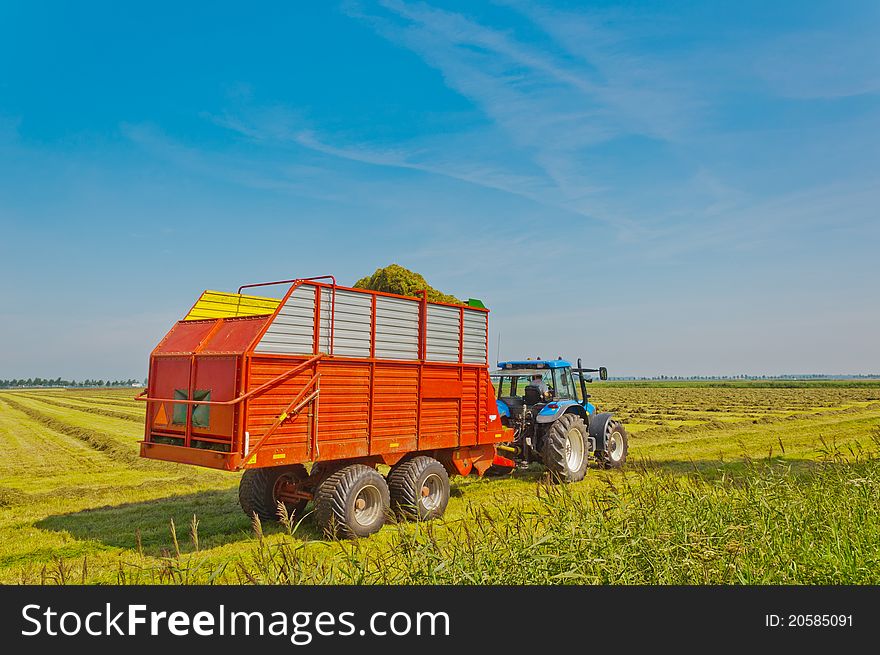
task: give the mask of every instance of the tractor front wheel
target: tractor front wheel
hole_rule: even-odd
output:
[[[297,493],[302,491],[303,483],[309,475],[303,465],[290,465],[246,470],[241,478],[239,488],[239,502],[245,514],[251,517],[255,514],[262,520],[279,520],[279,502],[283,503],[288,513],[291,517],[302,513],[308,503],[307,499],[298,497]]]
[[[382,475],[373,468],[362,464],[353,464],[340,469],[325,479],[318,488],[315,500],[315,510],[318,526],[327,536],[345,538],[365,537],[378,531],[383,526],[390,507],[390,498],[388,485]]]
[[[588,444],[586,427],[582,419],[575,414],[565,414],[551,425],[544,437],[541,454],[543,462],[553,478],[561,482],[576,482],[582,480],[586,473],[588,462]]]
[[[392,469],[388,477],[392,507],[399,516],[406,518],[425,521],[435,519],[443,515],[449,500],[450,492],[449,477],[445,468],[438,460],[427,456],[417,456],[402,463]]]
[[[603,466],[609,469],[622,467],[626,461],[628,453],[628,435],[622,424],[615,420],[609,420],[605,429],[605,450],[600,453],[600,460]]]

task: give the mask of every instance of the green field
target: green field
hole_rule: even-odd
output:
[[[238,475],[139,459],[137,442],[142,432],[143,405],[131,400],[136,390],[37,390],[0,392],[0,582],[7,583],[436,583],[684,583],[880,583],[880,382],[790,384],[605,383],[592,385],[593,399],[601,409],[615,411],[631,432],[630,462],[624,471],[590,470],[585,482],[563,487],[549,486],[537,467],[505,479],[456,478],[446,518],[429,524],[391,524],[369,539],[344,543],[324,541],[307,517],[300,525],[252,525],[237,506]]]

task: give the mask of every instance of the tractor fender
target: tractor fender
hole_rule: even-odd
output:
[[[496,399],[496,404],[499,418],[504,417],[510,418],[510,410],[507,404],[500,400]]]
[[[585,419],[586,414],[582,406],[575,401],[569,400],[562,400],[550,403],[542,408],[535,419],[537,423],[551,423],[557,420],[567,413],[575,413]],[[552,409],[551,405],[557,405]]]
[[[588,433],[595,443],[596,450],[603,450],[605,447],[605,436],[607,423],[613,419],[612,413],[608,412],[594,415],[590,417],[588,427]]]

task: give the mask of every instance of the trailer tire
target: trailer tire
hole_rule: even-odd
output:
[[[626,461],[628,453],[628,435],[625,429],[621,423],[615,420],[611,420],[606,424],[605,433],[605,450],[600,452],[600,461],[603,467],[607,469],[618,468],[622,467]]]
[[[308,499],[292,499],[288,496],[307,479],[308,474],[302,465],[270,467],[244,470],[239,486],[239,503],[246,515],[252,518],[255,513],[262,521],[279,520],[278,501],[282,501],[291,517],[302,513],[308,503]]]
[[[374,468],[361,464],[353,464],[336,471],[322,482],[317,491],[315,501],[315,510],[318,526],[328,537],[345,538],[365,537],[378,531],[384,524],[386,517],[390,510],[390,496],[388,486],[384,478]]]
[[[441,517],[445,511],[449,500],[450,488],[448,473],[443,465],[434,458],[426,456],[417,456],[402,463],[391,470],[388,477],[392,508],[397,515],[403,518],[425,521]]]
[[[588,462],[588,443],[586,426],[580,417],[572,413],[564,415],[552,424],[544,436],[541,452],[543,463],[555,480],[561,482],[577,482],[583,479],[586,473]]]

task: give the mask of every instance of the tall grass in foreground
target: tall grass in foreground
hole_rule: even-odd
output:
[[[536,497],[508,505],[472,504],[460,520],[391,526],[389,538],[319,544],[298,539],[296,521],[284,516],[282,534],[265,535],[258,520],[253,521],[254,541],[249,551],[223,563],[211,564],[197,552],[182,557],[172,525],[173,549],[158,566],[119,562],[120,583],[164,582],[169,583],[340,584],[876,584],[880,581],[880,462],[877,451],[842,453],[828,446],[823,461],[797,469],[781,460],[750,461],[729,471],[673,473],[645,462],[621,474],[603,474],[603,488],[587,494],[567,486],[536,485]],[[197,523],[194,518],[189,535],[197,543]],[[80,581],[72,571],[65,579]]]

